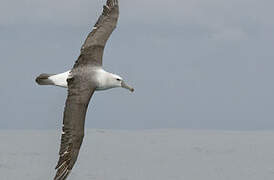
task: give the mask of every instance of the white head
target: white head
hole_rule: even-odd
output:
[[[130,90],[132,93],[134,90],[135,89],[127,85],[123,79],[118,75],[114,74],[111,74],[111,76],[109,76],[108,80],[109,82],[107,83],[111,84],[112,87],[120,87]]]
[[[119,76],[115,74],[109,73],[103,70],[101,70],[97,77],[98,77],[98,83],[97,90],[104,90],[112,88],[121,87],[130,90],[132,93],[134,90],[134,89],[126,84],[123,79]]]

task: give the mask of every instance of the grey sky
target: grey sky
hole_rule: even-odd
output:
[[[97,92],[92,99],[86,121],[87,126],[91,128],[201,128],[238,130],[263,129],[274,129],[274,87],[273,80],[274,54],[273,50],[274,44],[274,1],[264,0],[195,0],[191,1],[183,0],[146,0],[132,1],[120,0],[120,17],[118,27],[111,37],[105,50],[104,61],[105,70],[119,74],[136,88],[134,95],[122,89],[116,89],[103,92]],[[61,128],[62,116],[66,94],[66,90],[61,88],[37,86],[34,81],[35,76],[42,72],[51,73],[63,72],[71,68],[79,54],[79,50],[84,40],[99,16],[104,1],[98,0],[8,0],[0,0],[0,43],[1,55],[0,78],[1,82],[0,93],[0,103],[1,115],[0,128]]]

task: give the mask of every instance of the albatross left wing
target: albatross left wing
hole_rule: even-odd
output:
[[[91,85],[79,77],[76,76],[68,80],[68,94],[65,107],[63,121],[63,133],[61,139],[61,144],[59,154],[60,155],[58,163],[56,167],[57,172],[54,180],[65,180],[69,174],[73,167],[77,159],[80,148],[83,140],[84,134],[85,117],[86,115],[88,105],[91,98],[94,92],[95,88],[91,87]]]
[[[104,48],[108,39],[116,27],[119,15],[119,7],[118,0],[107,0],[106,5],[104,5],[102,14],[101,15],[94,26],[92,32],[91,31],[81,48],[81,53],[79,57],[74,66],[75,67],[90,64],[96,66],[102,66],[102,60]]]

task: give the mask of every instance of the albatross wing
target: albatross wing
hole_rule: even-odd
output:
[[[57,171],[54,180],[65,180],[72,169],[77,159],[84,135],[84,130],[85,118],[89,102],[96,88],[94,83],[86,78],[90,77],[85,73],[87,66],[102,66],[102,60],[103,52],[106,42],[116,26],[119,14],[118,0],[107,0],[106,6],[105,4],[102,15],[99,18],[92,31],[87,38],[81,49],[81,53],[73,68],[67,81],[68,83],[68,93],[63,120],[63,133],[61,139],[61,143],[59,155],[60,155],[56,168]]]
[[[94,26],[92,32],[89,34],[81,48],[81,53],[79,57],[74,66],[75,67],[89,64],[97,66],[102,66],[102,60],[104,48],[108,39],[113,31],[116,27],[119,15],[119,11],[118,0],[107,0],[107,1],[106,5],[104,5],[102,14],[101,15]]]
[[[91,98],[94,92],[95,88],[91,87],[88,83],[82,82],[82,80],[76,76],[76,77],[68,80],[68,94],[65,107],[63,121],[63,133],[62,133],[60,149],[59,154],[60,155],[58,163],[56,167],[57,172],[54,180],[65,180],[69,174],[73,167],[77,159],[80,148],[83,140],[84,134],[85,117],[86,115],[88,105]]]

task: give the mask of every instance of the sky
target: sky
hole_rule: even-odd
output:
[[[167,0],[144,0],[132,1],[120,0],[120,17],[118,25],[108,42],[105,51],[103,63],[106,70],[122,76],[136,91],[131,93],[123,89],[114,89],[103,92],[96,92],[91,100],[86,120],[86,127],[91,128],[116,129],[139,129],[172,128],[198,129],[237,130],[274,130],[274,86],[273,82],[274,72],[274,20],[274,1],[266,0]],[[102,10],[103,0],[0,0],[0,50],[1,54],[0,79],[0,110],[1,114],[0,129],[60,129],[62,125],[62,117],[67,90],[63,88],[36,85],[34,78],[41,73],[60,73],[70,69],[79,55],[80,48],[87,35],[91,30]]]

